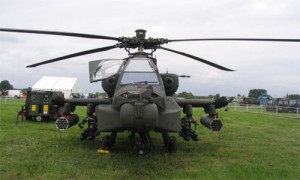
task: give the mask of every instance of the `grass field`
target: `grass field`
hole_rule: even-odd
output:
[[[154,150],[145,156],[138,156],[134,154],[129,144],[127,132],[119,134],[116,145],[111,153],[106,155],[99,154],[95,151],[100,147],[103,134],[94,141],[80,141],[79,137],[81,130],[77,127],[73,127],[64,132],[57,131],[53,122],[44,122],[40,123],[28,121],[15,125],[16,111],[20,109],[21,104],[10,103],[6,104],[0,103],[0,179],[300,179],[300,120],[265,115],[241,112],[222,112],[224,123],[223,131],[217,136],[204,127],[198,126],[197,131],[200,138],[200,142],[186,142],[177,135],[178,149],[176,153],[170,154],[163,150],[161,134],[151,133],[154,143]],[[77,108],[76,112],[83,118],[85,110],[84,108]],[[195,110],[195,118],[198,119],[203,112],[200,108]]]

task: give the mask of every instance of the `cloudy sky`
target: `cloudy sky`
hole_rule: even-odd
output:
[[[95,34],[115,37],[134,36],[136,29],[142,28],[147,30],[147,37],[176,39],[189,38],[300,38],[300,0],[251,0],[247,1],[233,0],[186,0],[154,0],[148,1],[132,0],[27,0],[0,0],[0,28],[31,29]],[[247,95],[250,89],[265,88],[272,97],[281,97],[287,94],[300,94],[300,43],[274,42],[224,42],[211,41],[207,42],[175,42],[167,44],[164,47],[186,52],[237,71],[231,72],[225,72],[176,54],[161,50],[156,51],[160,72],[166,72],[191,75],[190,79],[180,79],[180,87],[178,92],[185,91],[191,92],[196,95],[207,95],[219,93],[226,96]],[[24,68],[28,65],[61,56],[81,51],[115,44],[114,41],[54,36],[10,33],[0,32],[0,80],[9,80],[14,87],[21,88],[30,87],[43,76],[55,76],[78,77],[84,92],[95,92],[100,90],[100,83],[89,84],[88,61],[92,60],[110,58],[123,58],[127,56],[126,51],[120,49],[79,57],[34,68]]]

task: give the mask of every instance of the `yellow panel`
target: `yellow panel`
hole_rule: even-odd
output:
[[[48,105],[44,105],[43,108],[44,111],[48,111]]]
[[[48,105],[44,105],[43,108],[43,114],[47,114],[48,112]]]
[[[31,107],[31,111],[36,111],[36,105],[32,105]]]

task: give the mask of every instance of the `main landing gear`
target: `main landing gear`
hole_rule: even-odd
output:
[[[152,139],[151,138],[149,132],[131,132],[130,136],[129,134],[129,139],[133,150],[136,154],[141,155],[147,154],[149,152],[153,149]],[[116,138],[117,136],[117,132],[113,132],[109,135],[105,135],[102,139],[102,144],[101,149],[97,152],[105,154],[109,153],[115,143]],[[177,141],[175,137],[173,136],[169,136],[169,134],[167,133],[162,133],[163,141],[165,149],[166,147],[167,152],[171,153],[176,152],[177,148]]]
[[[162,133],[163,140],[166,150],[171,153],[174,152],[178,151],[177,150],[177,142],[176,137],[173,136],[169,136],[168,133]]]
[[[109,135],[105,135],[102,139],[102,145],[101,149],[98,150],[99,153],[103,153],[105,154],[109,153],[111,149],[115,143],[115,142],[117,136],[117,132],[113,132]]]

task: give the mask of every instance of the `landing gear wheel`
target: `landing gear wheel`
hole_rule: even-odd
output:
[[[117,136],[117,132],[113,132],[109,135],[105,135],[102,139],[102,146],[100,150],[97,151],[100,153],[108,154],[113,146],[115,142]],[[100,133],[99,131],[98,133]]]
[[[168,133],[164,132],[162,134],[164,144],[167,151],[171,153],[174,152],[178,151],[177,150],[177,142],[176,137],[172,136],[169,136]]]
[[[166,147],[168,151],[168,152],[172,153],[177,151],[177,142],[176,137],[172,136],[170,136],[167,143],[167,147]]]

